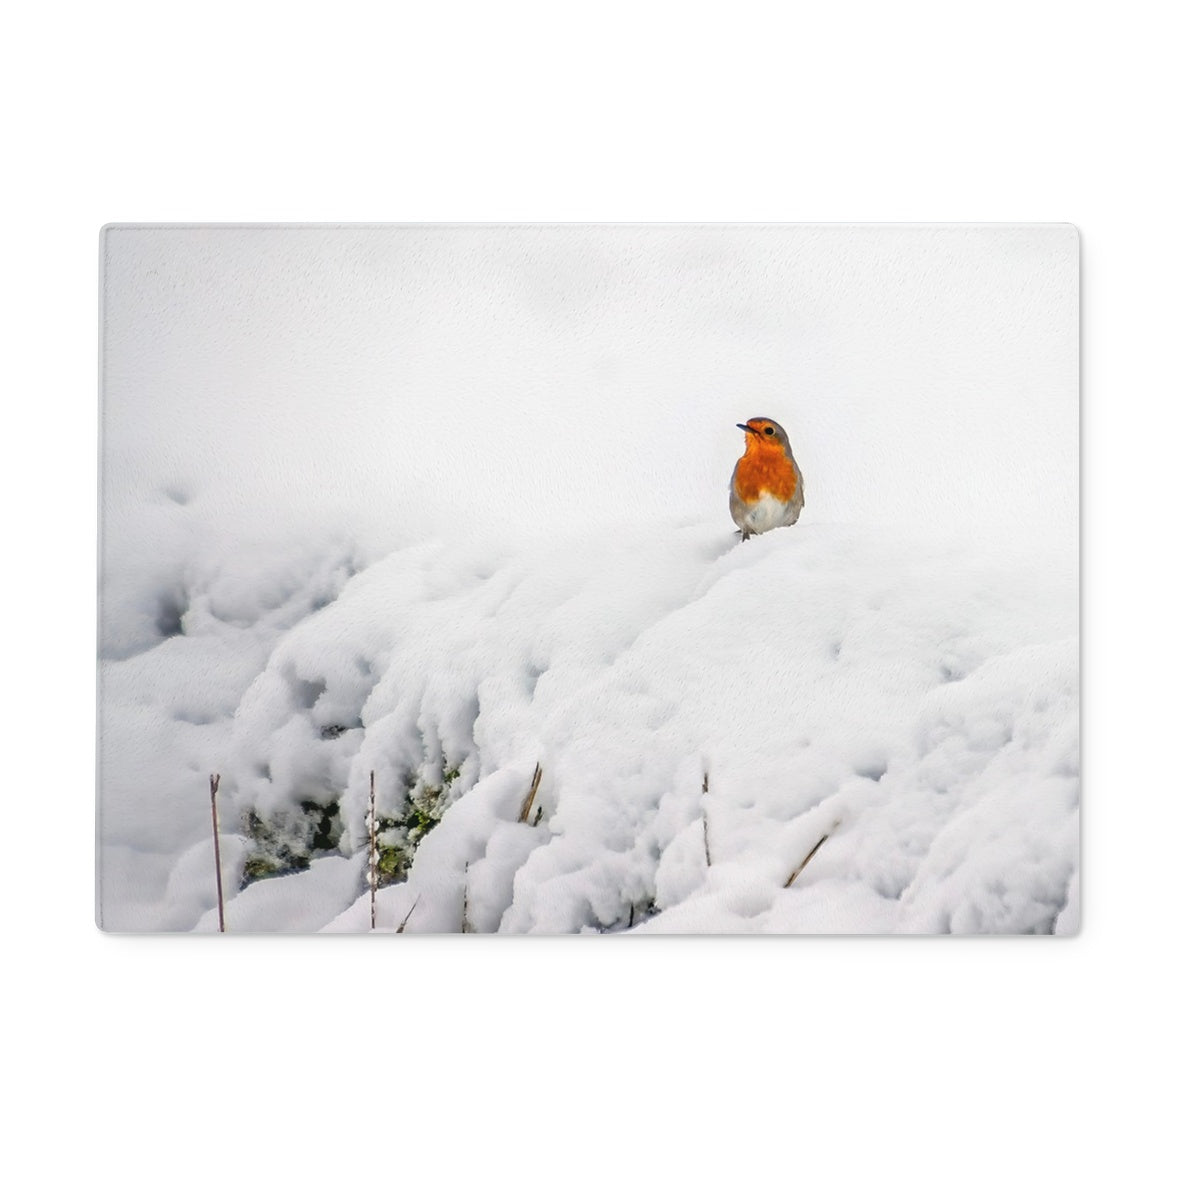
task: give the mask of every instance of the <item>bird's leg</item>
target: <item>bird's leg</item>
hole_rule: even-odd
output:
[[[748,531],[743,531],[742,534],[741,540],[743,543],[749,539],[751,535]]]

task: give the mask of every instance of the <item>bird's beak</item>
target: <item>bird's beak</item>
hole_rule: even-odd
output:
[[[757,432],[747,425],[738,422],[737,427],[743,430],[748,433],[752,433]]]

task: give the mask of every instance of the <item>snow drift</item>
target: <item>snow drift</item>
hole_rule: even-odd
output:
[[[373,773],[382,844],[379,924],[414,931],[1064,931],[1077,926],[1078,235],[1067,226],[110,227],[102,237],[103,296],[98,908],[105,929],[214,928],[208,776],[219,772],[229,929],[366,929],[365,818]],[[734,423],[766,411],[786,426],[810,490],[799,525],[737,545],[724,491],[742,442]],[[543,776],[531,813],[519,819],[537,765]]]
[[[414,545],[351,575],[345,554],[326,556],[298,591],[329,602],[301,604],[294,593],[260,614],[217,615],[218,581],[192,595],[178,635],[108,669],[110,694],[134,703],[137,678],[177,687],[187,655],[229,663],[231,645],[257,647],[253,664],[215,696],[189,696],[155,737],[189,750],[192,840],[158,895],[127,902],[120,920],[148,926],[215,928],[202,784],[208,770],[221,771],[223,812],[252,811],[266,821],[318,804],[337,806],[336,842],[303,873],[253,882],[226,904],[229,929],[363,930],[369,925],[365,856],[369,777],[374,772],[379,814],[401,812],[416,779],[443,797],[436,822],[415,847],[406,879],[378,893],[379,927],[413,932],[1068,932],[1078,925],[1078,653],[1074,570],[1059,557],[863,527],[805,524],[739,544],[724,522],[619,530],[585,541],[543,540],[514,555],[480,546]],[[154,854],[151,826],[111,831],[141,855]],[[518,820],[537,763],[544,773],[530,818]],[[304,611],[280,633],[279,610]],[[246,840],[230,838],[230,860],[246,852]]]

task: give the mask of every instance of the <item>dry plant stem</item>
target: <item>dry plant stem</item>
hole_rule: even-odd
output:
[[[539,763],[535,767],[529,791],[524,801],[519,818],[520,823],[527,823],[542,776],[542,770]]]
[[[375,787],[375,773],[373,769],[370,773],[369,823],[369,838],[370,842],[369,851],[368,869],[370,892],[370,927],[373,932],[376,926],[377,859],[376,854],[376,810]]]
[[[220,778],[220,774],[210,774],[210,796],[217,892],[219,932],[225,933],[225,926],[223,900],[223,892],[219,840],[219,832],[217,808],[217,794]]]
[[[789,877],[784,886],[785,890],[790,886],[841,822],[840,820],[834,822],[829,831],[820,838]]]
[[[712,863],[709,833],[709,821],[707,809],[702,804],[702,819],[703,837],[706,867],[711,867]],[[706,795],[709,790],[709,778],[707,770],[703,775],[702,793]]]
[[[465,934],[470,932],[468,913],[468,886],[467,873],[469,870],[470,862],[464,863],[464,886],[461,927],[461,932]]]
[[[404,934],[407,924],[419,902],[420,894],[418,894],[408,912],[396,930],[396,934]]]

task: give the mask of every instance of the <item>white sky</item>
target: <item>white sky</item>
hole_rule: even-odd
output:
[[[104,236],[103,475],[108,551],[148,534],[144,515],[177,503],[236,538],[343,520],[370,545],[383,546],[470,528],[515,535],[629,520],[666,521],[724,517],[728,477],[742,444],[735,422],[766,414],[785,425],[807,480],[806,519],[1010,529],[1074,544],[1078,485],[1078,246],[1070,226],[574,226],[110,228]]]

